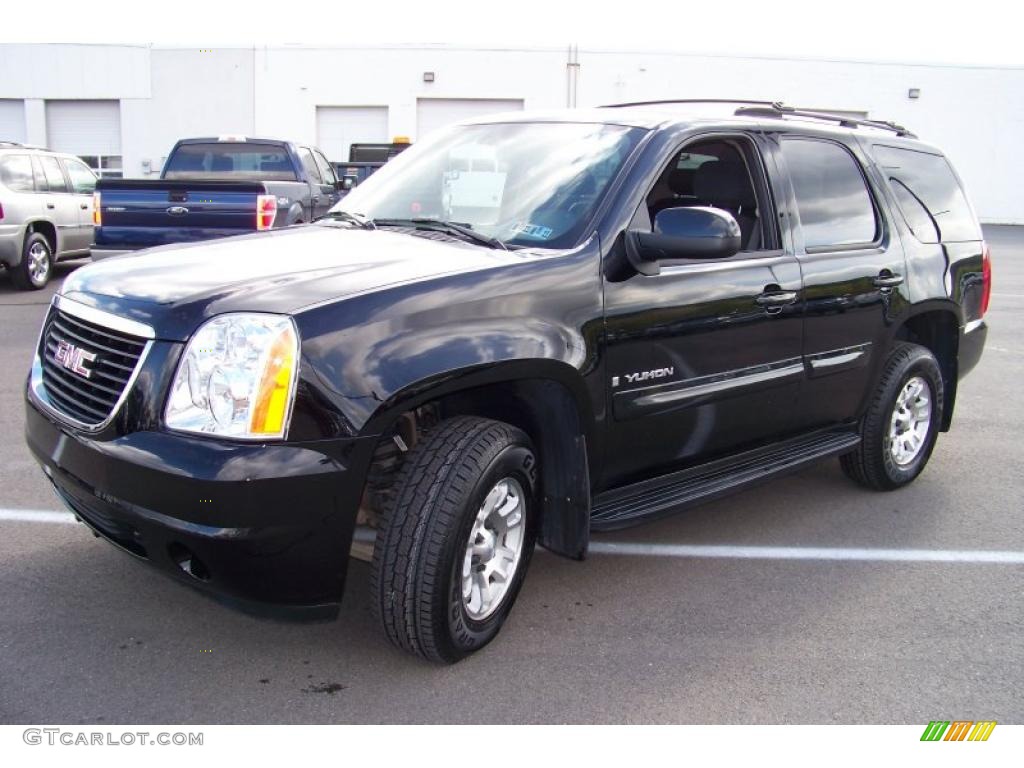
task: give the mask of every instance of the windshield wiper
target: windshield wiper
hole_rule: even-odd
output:
[[[362,214],[355,213],[343,210],[329,211],[323,218],[341,221],[354,224],[360,228],[365,229],[376,229],[374,221],[366,217]]]
[[[409,226],[419,229],[445,232],[459,235],[478,244],[497,249],[508,250],[504,242],[499,239],[488,236],[474,230],[467,224],[431,218],[414,218],[404,219],[383,218],[368,220],[377,226]]]

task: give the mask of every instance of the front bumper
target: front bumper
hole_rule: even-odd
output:
[[[69,428],[39,410],[30,398],[27,404],[26,441],[65,504],[89,527],[125,551],[181,581],[244,608],[277,614],[324,615],[334,613],[342,596],[348,555],[371,447],[368,438],[321,441],[304,444],[239,444],[159,432],[137,432],[103,441]]]

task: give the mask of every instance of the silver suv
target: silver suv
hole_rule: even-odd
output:
[[[10,272],[14,285],[21,290],[43,289],[50,278],[56,260],[88,255],[93,241],[93,214],[92,197],[96,182],[96,174],[77,157],[0,140],[0,264]]]

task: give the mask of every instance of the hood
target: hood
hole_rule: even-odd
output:
[[[67,298],[152,325],[161,338],[183,341],[207,317],[231,311],[257,311],[293,313],[304,307],[369,291],[453,273],[482,270],[524,261],[525,253],[493,250],[467,243],[437,240],[386,230],[361,230],[339,225],[315,224],[212,241],[160,247],[88,265],[69,275],[61,291]]]

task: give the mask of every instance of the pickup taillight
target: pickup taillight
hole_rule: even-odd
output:
[[[4,214],[3,207],[2,203],[0,203],[0,219],[1,221],[4,217]]]
[[[983,245],[982,266],[982,278],[983,276],[981,307],[980,311],[983,317],[988,311],[990,300],[992,283],[991,262],[991,255],[989,247],[987,243]]]
[[[257,200],[256,225],[256,230],[266,230],[272,228],[276,217],[277,209],[277,201],[275,195],[258,195]]]
[[[92,221],[95,226],[102,226],[101,200],[101,192],[94,192],[92,198]]]

